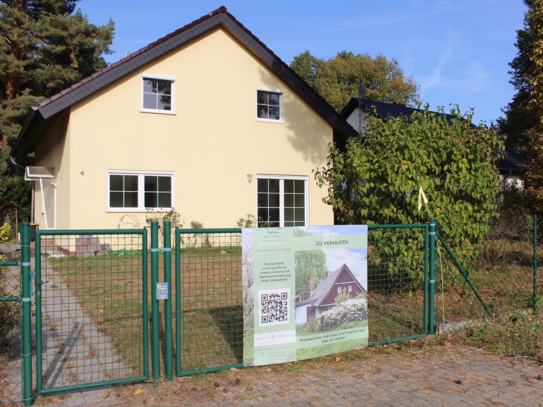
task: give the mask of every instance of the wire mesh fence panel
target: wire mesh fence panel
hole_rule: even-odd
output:
[[[203,369],[234,365],[242,362],[243,352],[243,322],[241,233],[202,233],[196,234],[178,230],[176,253],[178,257],[179,270],[174,273],[180,291],[177,291],[175,307],[180,318],[173,323],[179,346],[176,350],[179,359],[177,375]]]
[[[494,318],[493,322],[508,322],[519,312],[531,312],[534,304],[534,224],[532,218],[513,220],[499,220],[487,223],[455,225],[453,229],[467,231],[464,239],[453,238],[438,230],[453,254],[470,279]],[[460,328],[481,326],[489,315],[443,246],[439,243],[436,258],[437,295],[436,302],[436,314],[439,333],[448,333]]]
[[[370,226],[368,237],[368,314],[369,342],[374,344],[386,341],[399,340],[425,334],[425,281],[427,274],[425,248],[425,240],[426,228],[393,228],[381,229],[375,226]]]
[[[147,265],[146,232],[130,230],[111,233],[87,231],[55,232],[41,231],[37,233],[36,257],[37,275],[41,282],[41,299],[37,306],[37,392],[43,394],[59,388],[90,387],[107,382],[135,381],[145,379],[148,375],[147,298]]]
[[[3,262],[0,257],[0,405],[6,405],[21,402],[23,395],[21,352],[22,347],[21,338],[21,316],[20,312],[21,308],[20,299],[20,267],[16,266],[8,266],[8,264],[13,264],[13,262]]]

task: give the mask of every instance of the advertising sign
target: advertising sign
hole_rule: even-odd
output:
[[[246,229],[242,230],[244,332],[244,352],[243,357],[245,366],[262,365],[302,360],[365,347],[368,342],[367,275],[367,226],[349,225],[345,226],[326,226]]]

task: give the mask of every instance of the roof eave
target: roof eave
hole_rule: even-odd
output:
[[[14,159],[19,159],[30,153],[32,151],[27,151],[27,148],[38,132],[43,124],[45,120],[41,112],[39,107],[32,107],[28,114],[12,149],[10,154]]]

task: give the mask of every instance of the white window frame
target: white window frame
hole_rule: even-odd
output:
[[[308,203],[309,199],[308,194],[308,176],[289,176],[257,174],[256,193],[256,212],[258,218],[258,179],[276,179],[280,180],[279,196],[280,202],[280,227],[284,227],[284,180],[300,180],[305,181],[304,186],[305,187],[304,194],[304,218],[305,226],[309,226],[308,212]]]
[[[144,213],[148,211],[144,204],[145,194],[144,176],[170,176],[172,179],[172,183],[171,200],[172,206],[167,208],[154,208],[150,210],[153,212],[168,212],[175,208],[175,172],[161,171],[145,171],[123,170],[107,170],[107,185],[106,202],[107,212],[126,213]],[[110,207],[110,175],[138,175],[138,207],[134,208],[128,208]]]
[[[352,286],[349,285],[348,288],[348,293],[351,293],[352,291]]]
[[[147,73],[142,73],[141,78],[141,108],[140,112],[145,113],[154,113],[171,115],[175,115],[176,99],[176,77],[151,74]],[[148,109],[144,108],[144,79],[159,80],[164,80],[171,81],[172,83],[171,99],[172,99],[172,110]]]
[[[342,292],[342,291],[341,287],[338,287],[338,292],[336,293],[341,294]]]
[[[255,104],[256,112],[255,110],[256,121],[262,122],[273,123],[284,123],[284,90],[280,89],[269,88],[261,87],[257,87],[255,95]],[[270,92],[271,93],[276,93],[280,95],[280,119],[276,120],[260,118],[258,116],[258,91]]]

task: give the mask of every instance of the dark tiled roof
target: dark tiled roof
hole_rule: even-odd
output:
[[[350,116],[355,109],[359,107],[359,101],[363,110],[375,112],[380,116],[384,118],[390,117],[409,116],[418,111],[423,111],[423,109],[419,109],[397,104],[374,101],[360,98],[352,98],[342,111],[341,115],[346,119]],[[525,157],[507,145],[505,153],[506,157],[498,162],[497,167],[499,170],[510,171],[523,171],[527,165],[528,161]],[[433,112],[439,115],[445,115],[448,121],[452,120],[452,116],[448,114]]]
[[[528,159],[509,146],[506,146],[505,153],[506,157],[498,162],[497,167],[498,169],[506,171],[524,171],[529,163]]]
[[[340,114],[345,118],[349,117],[352,112],[355,108],[358,108],[359,102],[363,110],[375,112],[380,116],[384,118],[389,117],[410,116],[417,111],[423,111],[423,109],[419,109],[399,104],[380,102],[359,98],[352,98]],[[444,114],[450,122],[452,116],[448,114]],[[443,113],[432,112],[440,115]]]
[[[75,84],[41,103],[36,112],[29,116],[18,137],[12,151],[14,157],[19,158],[29,153],[37,142],[35,137],[43,123],[73,104],[116,80],[169,51],[217,26],[221,26],[241,42],[290,86],[326,120],[341,134],[348,137],[356,134],[350,125],[315,91],[285,63],[222,6],[197,20],[154,42]]]
[[[339,268],[331,273],[318,285],[313,294],[309,299],[296,303],[295,306],[296,307],[307,304],[311,304],[314,306],[321,306],[327,298],[329,293],[331,291],[340,275],[345,271],[346,271],[352,276],[354,281],[358,284],[363,291],[366,292],[362,286],[358,282],[346,264],[344,264]]]

